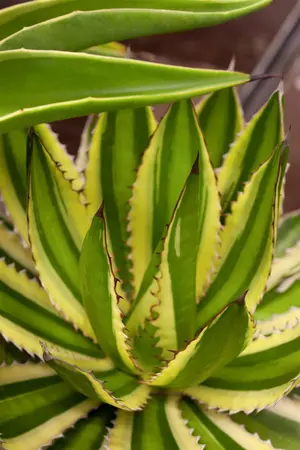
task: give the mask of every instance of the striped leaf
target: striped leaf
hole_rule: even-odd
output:
[[[230,148],[231,144],[235,141],[237,134],[241,132],[244,126],[243,112],[240,103],[239,98],[236,92],[233,88],[227,88],[216,92],[208,96],[201,102],[197,108],[197,114],[199,118],[200,126],[204,136],[213,166],[219,168],[222,164],[223,158]]]
[[[23,241],[22,241],[9,222],[4,219],[4,221],[0,215],[0,258],[4,260],[8,264],[14,264],[18,271],[24,270],[25,269],[30,276],[35,276],[36,272],[35,265],[32,258],[31,252],[27,246],[26,248]]]
[[[198,438],[191,435],[190,431],[185,424],[178,405],[178,398],[175,396],[166,397],[156,396],[151,399],[144,410],[137,414],[129,413],[119,410],[117,416],[114,428],[111,431],[107,438],[107,448],[111,450],[149,450],[181,450],[185,449],[194,450],[200,450],[204,448],[198,444]]]
[[[202,294],[208,280],[209,274],[212,268],[212,260],[217,250],[220,208],[217,188],[214,173],[209,161],[208,154],[202,136],[198,133],[198,145],[199,159],[189,177],[185,188],[175,211],[164,242],[164,248],[158,276],[158,306],[156,310],[158,317],[155,322],[158,329],[156,335],[160,338],[159,345],[167,351],[168,349],[177,350],[182,349],[186,341],[193,339],[195,334],[196,304],[196,298]]]
[[[233,417],[234,422],[242,424],[248,432],[258,434],[262,440],[270,442],[273,446],[273,448],[278,448],[288,450],[298,450],[300,437],[300,402],[298,397],[292,398],[284,398],[275,406],[267,410],[249,416],[241,413]]]
[[[96,410],[91,412],[88,417],[77,422],[73,428],[69,430],[60,438],[54,442],[50,448],[52,450],[93,450],[100,449],[106,435],[108,427],[110,426],[114,416],[112,408],[108,408],[105,404]]]
[[[300,244],[293,247],[287,251],[285,255],[279,258],[275,259],[272,266],[272,270],[269,278],[267,288],[271,290],[280,284],[287,279],[292,278],[296,275],[300,276]]]
[[[252,173],[258,169],[260,165],[266,161],[283,139],[283,125],[281,95],[280,91],[276,91],[271,97],[264,107],[251,119],[246,128],[240,135],[231,149],[220,171],[218,178],[218,185],[222,196],[221,201],[224,210],[228,210],[231,202],[236,200],[239,192],[243,189],[244,183],[248,181]]]
[[[0,61],[2,69],[0,73],[0,96],[2,100],[2,106],[0,114],[0,132],[5,133],[12,129],[35,125],[39,123],[48,122],[105,111],[133,108],[146,105],[172,102],[200,95],[227,87],[244,83],[250,80],[250,76],[236,72],[199,69],[195,69],[157,64],[123,58],[106,57],[81,53],[51,51],[21,50],[0,52]],[[15,85],[21,85],[26,78],[26,87],[16,94]],[[70,73],[72,73],[72,89],[70,90]]]
[[[79,393],[75,391],[58,377],[52,369],[43,363],[38,364],[29,363],[20,365],[16,364],[7,367],[0,366],[0,431],[3,441],[6,450],[35,450],[44,445],[49,444],[97,406],[98,402],[88,400]]]
[[[211,378],[205,381],[204,385],[186,390],[188,394],[203,401],[212,406],[233,411],[243,410],[249,412],[254,409],[261,409],[272,405],[289,392],[299,382],[300,368],[300,327],[298,324],[293,330],[288,329],[281,333],[275,333],[267,337],[259,337],[250,344],[237,359],[221,369]]]
[[[110,357],[121,369],[137,372],[137,367],[130,350],[129,340],[125,333],[125,327],[122,321],[122,315],[118,305],[119,299],[116,288],[117,280],[114,275],[112,268],[111,258],[108,252],[107,242],[106,225],[101,211],[101,217],[95,216],[85,239],[82,251],[80,263],[80,270],[82,293],[84,306],[94,330],[96,336],[106,355]]]
[[[161,122],[148,148],[143,155],[142,163],[138,170],[136,181],[133,188],[133,196],[131,200],[131,209],[129,217],[129,227],[131,235],[129,243],[132,250],[131,255],[132,259],[135,294],[139,291],[145,272],[151,261],[152,256],[163,235],[166,226],[170,221],[176,204],[197,156],[199,149],[199,134],[197,122],[190,102],[183,101],[172,106]]]
[[[40,277],[44,287],[59,310],[63,312],[64,316],[90,337],[95,337],[82,304],[79,282],[79,258],[82,242],[89,225],[85,206],[81,202],[80,195],[72,185],[71,174],[67,169],[64,176],[64,161],[56,159],[55,154],[51,149],[50,153],[38,136],[34,133],[30,158],[30,187],[28,207],[29,233],[32,251]]]
[[[85,171],[86,181],[84,190],[88,205],[88,211],[91,217],[97,212],[103,200],[105,205],[105,216],[113,255],[118,277],[122,280],[122,285],[128,296],[132,294],[130,269],[128,257],[128,249],[125,243],[128,239],[127,218],[129,211],[129,200],[131,196],[131,187],[135,180],[135,172],[141,161],[141,155],[148,145],[150,136],[155,130],[155,121],[150,108],[139,108],[134,110],[122,110],[101,115],[94,131],[87,156],[88,162]]]
[[[294,212],[286,214],[281,218],[279,225],[277,240],[276,244],[275,255],[277,257],[281,257],[285,254],[287,249],[294,247],[300,240],[300,218],[299,211],[294,211]]]
[[[285,330],[287,327],[292,328],[299,323],[300,317],[300,281],[295,281],[290,284],[291,279],[287,279],[280,285],[276,288],[265,294],[262,302],[256,310],[255,317],[258,322],[258,333],[265,334],[269,334],[276,330]],[[285,284],[287,280],[289,284]]]
[[[200,443],[208,449],[221,450],[269,450],[275,450],[268,442],[264,441],[253,431],[248,432],[244,427],[235,422],[235,416],[228,416],[219,413],[213,412],[201,407],[190,399],[185,399],[180,402],[180,406],[184,418],[187,422],[187,426],[190,428],[191,432],[195,435],[201,436]]]
[[[41,341],[45,341],[51,346],[58,346],[72,352],[77,352],[90,357],[99,358],[103,355],[99,347],[80,333],[75,331],[72,325],[63,320],[52,306],[48,297],[35,279],[29,279],[25,273],[18,273],[14,267],[6,266],[4,262],[0,259],[0,332],[4,337],[29,353],[42,357],[42,352]]]
[[[25,130],[20,130],[6,134],[0,135],[0,192],[11,217],[15,227],[18,231],[24,240],[28,243],[28,236],[26,216],[27,186],[26,161],[26,148],[27,134]]]
[[[64,379],[70,385],[75,389],[91,399],[95,401],[99,400],[107,404],[129,411],[133,411],[142,409],[146,403],[150,394],[150,388],[145,384],[141,384],[138,379],[117,369],[105,371],[90,371],[73,364],[52,356],[46,349],[44,353],[44,359],[50,367],[54,369],[60,377]]]
[[[285,148],[280,145],[266,163],[261,166],[251,179],[232,207],[232,213],[228,215],[221,236],[221,248],[214,278],[205,296],[200,302],[198,309],[197,320],[198,328],[202,327],[225,306],[246,293],[245,301],[249,310],[253,312],[263,293],[271,266],[273,244],[272,240],[275,211],[277,203],[276,196],[278,179],[280,180],[280,172],[283,158],[285,164]]]
[[[31,359],[33,362],[35,358],[31,358],[29,354],[25,352],[20,350],[14,345],[10,342],[7,342],[1,335],[0,337],[0,366],[3,365],[7,365],[7,366],[12,364],[15,362],[24,363]]]
[[[271,0],[239,0],[215,1],[213,6],[209,0],[194,2],[190,0],[173,1],[163,0],[158,1],[150,0],[141,2],[137,0],[115,0],[111,1],[105,0],[100,3],[96,0],[91,0],[87,2],[82,0],[70,0],[66,2],[55,0],[49,4],[42,2],[34,2],[5,9],[0,14],[0,40],[26,27],[75,11],[82,10],[87,11],[99,9],[109,10],[117,8],[110,16],[117,15],[114,23],[107,23],[107,16],[103,23],[87,24],[77,20],[78,14],[71,15],[71,23],[67,28],[65,24],[61,31],[55,30],[69,42],[85,37],[85,41],[94,37],[95,43],[83,43],[81,49],[103,42],[108,42],[112,40],[119,40],[140,35],[161,33],[184,30],[211,25],[238,17],[265,6]],[[49,34],[54,38],[56,34],[52,30],[50,21],[50,28],[46,25]],[[125,18],[119,15],[125,7]],[[104,33],[109,33],[113,37],[102,37]],[[160,19],[163,13],[163,20]],[[72,21],[74,15],[76,19]],[[109,32],[112,28],[113,33]]]
[[[221,369],[227,364],[238,356],[245,347],[252,335],[252,328],[247,311],[243,305],[237,304],[233,304],[222,313],[206,328],[202,331],[196,339],[187,344],[185,349],[177,353],[172,361],[157,375],[148,383],[149,385],[160,386],[167,386],[172,389],[185,388],[192,385],[203,382]],[[226,342],[223,341],[226,334]]]

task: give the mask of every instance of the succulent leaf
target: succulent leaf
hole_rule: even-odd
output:
[[[274,150],[283,140],[283,126],[281,96],[280,91],[276,91],[271,97],[264,107],[253,117],[232,147],[226,158],[218,176],[218,186],[221,193],[222,208],[226,211],[230,208],[230,203],[236,200],[239,192],[243,190],[244,185],[250,178],[252,173],[256,171],[272,154]]]
[[[27,134],[25,130],[18,130],[10,133],[1,135],[0,140],[0,165],[1,169],[0,186],[1,195],[14,225],[24,240],[24,241],[28,243],[28,238],[26,214],[26,199],[27,185],[26,162],[26,148]]]
[[[60,164],[47,150],[38,136],[34,134],[32,152],[30,156],[30,178],[28,210],[29,234],[33,256],[43,285],[54,303],[63,313],[67,319],[71,321],[87,335],[94,338],[94,334],[82,304],[79,282],[79,255],[84,236],[89,226],[86,209],[81,202],[79,193],[74,190],[71,182],[60,169]]]
[[[293,212],[283,215],[279,223],[278,235],[277,238],[275,256],[280,257],[284,256],[287,250],[295,246],[299,242],[300,230],[300,218],[299,211],[293,211]]]
[[[273,251],[272,236],[273,232],[272,226],[274,222],[275,211],[277,207],[276,190],[282,162],[281,158],[285,151],[283,143],[272,155],[254,174],[244,190],[232,206],[232,213],[228,216],[223,230],[220,236],[221,242],[219,257],[214,278],[205,296],[199,303],[197,317],[197,324],[198,328],[202,327],[224,307],[247,292],[245,300],[250,312],[254,312],[257,304],[261,299],[270,270]]]
[[[105,215],[110,243],[118,276],[128,297],[132,298],[132,283],[130,271],[130,262],[128,258],[128,249],[126,242],[129,236],[127,229],[127,218],[129,211],[129,200],[131,196],[131,187],[135,180],[136,170],[140,164],[142,154],[148,145],[149,139],[155,128],[155,120],[150,108],[139,108],[135,110],[122,110],[105,114],[101,114],[98,122],[95,127],[87,155],[87,165],[85,171],[86,180],[84,191],[88,205],[88,213],[92,218],[104,200],[105,207]]]
[[[6,221],[3,217],[0,217],[0,258],[4,260],[8,264],[14,264],[16,268],[20,271],[25,270],[30,276],[34,276],[37,274],[30,250],[27,246],[25,247],[24,243],[18,235],[12,228],[10,223]]]
[[[231,144],[235,141],[237,135],[241,132],[244,127],[244,122],[242,109],[239,98],[234,88],[227,88],[208,95],[204,100],[200,102],[196,110],[198,115],[201,129],[203,133],[212,163],[215,168],[218,168],[222,165],[223,159],[230,149]]]
[[[213,6],[209,0],[194,2],[190,0],[173,1],[163,0],[147,0],[142,3],[137,0],[125,0],[102,1],[101,6],[97,0],[71,0],[62,3],[58,0],[53,0],[50,5],[37,2],[11,7],[0,13],[0,40],[20,30],[20,32],[4,41],[2,49],[23,47],[28,48],[46,48],[72,51],[87,48],[93,45],[109,42],[113,40],[122,40],[141,35],[165,33],[175,31],[180,31],[207,26],[226,21],[254,11],[268,4],[271,0],[239,0],[215,1]],[[59,19],[48,22],[46,20],[57,18]],[[38,24],[32,28],[23,28]],[[67,16],[63,16],[69,13],[74,13]],[[60,41],[56,38],[61,35]]]
[[[98,400],[119,408],[129,411],[140,410],[146,403],[150,394],[150,388],[145,384],[141,384],[138,379],[119,370],[99,371],[93,372],[80,367],[53,356],[45,350],[44,355],[44,359],[50,367],[54,369],[57,373],[75,389],[93,400]]]
[[[37,364],[28,363],[0,367],[0,385],[2,393],[0,403],[1,424],[0,428],[5,448],[9,450],[36,449],[51,442],[67,429],[73,426],[75,422],[84,417],[93,409],[98,406],[97,402],[88,400],[79,393],[75,391],[66,383],[60,380],[53,370],[43,363]]]
[[[122,313],[118,306],[119,298],[116,289],[117,280],[112,269],[111,258],[108,251],[106,225],[103,214],[101,217],[95,216],[88,232],[83,246],[80,263],[83,303],[94,330],[96,337],[103,347],[104,351],[117,365],[125,370],[129,370],[135,373],[138,371],[137,365],[131,353],[129,343],[129,339],[126,333],[125,326],[122,321]]]
[[[148,384],[155,386],[167,386],[172,389],[185,388],[203,382],[212,375],[239,355],[251,338],[252,334],[252,325],[248,314],[244,306],[239,304],[231,305],[222,313],[206,328],[195,339],[188,343],[184,349],[176,353],[174,357],[162,371],[151,379]],[[224,335],[226,332],[226,342],[224,345]]]
[[[71,324],[68,323],[60,317],[53,307],[47,295],[35,279],[29,279],[25,273],[19,273],[12,267],[6,266],[4,262],[0,259],[0,332],[4,337],[29,353],[42,357],[42,350],[40,342],[44,340],[50,345],[56,345],[71,351],[98,358],[104,355],[99,347],[80,333],[75,331]]]
[[[205,445],[207,449],[222,450],[248,450],[252,449],[259,450],[275,450],[270,443],[261,439],[257,434],[249,432],[242,426],[239,426],[234,420],[235,416],[229,417],[223,414],[213,412],[201,407],[189,399],[184,399],[180,404],[184,417],[188,425],[194,433],[201,436],[201,442]]]

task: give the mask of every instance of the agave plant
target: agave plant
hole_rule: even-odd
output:
[[[35,450],[45,446],[54,449],[214,449],[297,449],[299,441],[300,404],[296,388],[300,372],[300,341],[299,310],[290,306],[299,304],[297,293],[298,248],[295,237],[299,220],[288,217],[280,228],[277,256],[269,278],[281,206],[287,151],[283,137],[281,93],[277,91],[246,126],[235,90],[229,88],[209,95],[194,109],[189,100],[173,104],[158,125],[150,108],[105,113],[89,118],[83,132],[77,159],[74,163],[49,127],[41,124],[29,133],[25,130],[11,132],[1,137],[1,191],[8,213],[3,216],[0,230],[1,258],[0,331],[2,338],[0,376],[0,429],[5,450]],[[265,301],[260,302],[267,286]]]

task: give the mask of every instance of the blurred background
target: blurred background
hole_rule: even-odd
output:
[[[237,70],[252,73],[268,73],[283,74],[285,95],[286,113],[285,121],[287,130],[291,126],[289,141],[291,146],[290,159],[291,166],[288,173],[286,188],[285,211],[300,208],[300,29],[300,0],[273,0],[272,4],[263,10],[246,17],[224,24],[210,28],[169,35],[140,38],[126,42],[130,47],[136,56],[142,59],[154,59],[161,63],[178,64],[194,67],[207,67],[227,69],[232,57],[235,57]],[[278,79],[252,83],[242,88],[240,93],[244,104],[246,118],[250,117],[268,98],[274,88],[278,87]],[[54,124],[54,128],[59,134],[61,139],[72,153],[76,152],[84,121],[80,118]],[[0,9],[20,3],[24,3],[27,0],[0,0]]]

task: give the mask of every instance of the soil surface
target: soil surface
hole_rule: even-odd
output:
[[[157,61],[196,67],[210,67],[227,68],[234,54],[236,61],[236,70],[251,72],[277,32],[284,19],[291,10],[297,0],[273,0],[272,5],[256,13],[231,22],[210,28],[169,35],[140,38],[127,42],[135,53],[142,59],[149,59],[149,53],[153,55]],[[291,125],[291,134],[290,138],[291,146],[290,162],[292,166],[288,173],[285,210],[300,208],[299,182],[300,174],[300,47],[299,49],[299,58],[286,75],[285,85],[286,95],[286,122],[287,128]],[[74,154],[78,146],[80,134],[84,123],[82,117],[54,124],[54,128],[59,133],[62,140],[67,144],[70,151]],[[0,0],[0,9],[18,3],[23,3],[23,0]]]

